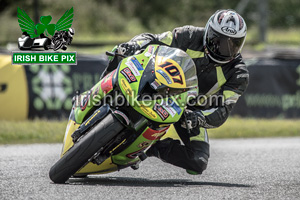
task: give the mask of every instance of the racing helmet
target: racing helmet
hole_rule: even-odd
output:
[[[219,10],[211,16],[207,23],[205,28],[205,32],[203,40],[204,47],[206,53],[210,59],[217,63],[224,64],[229,62],[237,56],[240,52],[244,44],[246,36],[247,30],[246,24],[244,20],[238,13],[233,10]]]
[[[75,35],[75,30],[73,28],[69,28],[68,31],[68,33],[69,37],[73,37],[74,33]]]

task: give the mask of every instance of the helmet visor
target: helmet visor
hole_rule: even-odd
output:
[[[220,61],[229,61],[234,58],[236,57],[244,43],[245,37],[237,38],[230,37],[217,32],[209,26],[207,31],[206,40],[206,47],[213,58]]]

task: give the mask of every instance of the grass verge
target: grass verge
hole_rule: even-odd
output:
[[[59,121],[40,120],[26,121],[8,121],[0,120],[0,144],[15,144],[20,143],[18,144],[27,143],[54,143],[63,141],[64,133],[67,124],[67,120]]]
[[[300,120],[285,120],[273,119],[269,120],[265,119],[256,119],[234,118],[229,118],[225,124],[218,128],[209,130],[209,134],[210,138],[239,138],[262,137],[277,137],[300,136]],[[8,144],[41,143],[61,143],[63,140],[65,129],[67,124],[67,120],[61,121],[38,120],[28,121],[2,121],[0,123],[0,144]]]
[[[300,136],[300,119],[295,120],[279,119],[260,119],[230,118],[220,127],[215,129],[211,129],[208,131],[210,138],[239,138],[262,137],[279,137],[296,136]]]

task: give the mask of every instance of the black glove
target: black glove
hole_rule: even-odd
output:
[[[205,116],[203,115],[201,111],[192,111],[188,109],[186,109],[185,112],[185,117],[182,118],[181,123],[181,127],[191,130],[192,129],[201,127],[205,127],[207,123],[206,122]]]
[[[118,49],[118,53],[122,54],[126,56],[130,56],[136,54],[134,53],[140,49],[139,45],[134,42],[129,42],[127,43],[123,43],[119,45]]]

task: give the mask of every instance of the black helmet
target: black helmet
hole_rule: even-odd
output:
[[[210,58],[217,63],[224,64],[229,62],[237,56],[240,52],[244,44],[247,31],[246,23],[242,17],[236,12],[232,10],[218,10],[215,14],[211,16],[207,23],[205,29],[204,42],[205,51]]]

